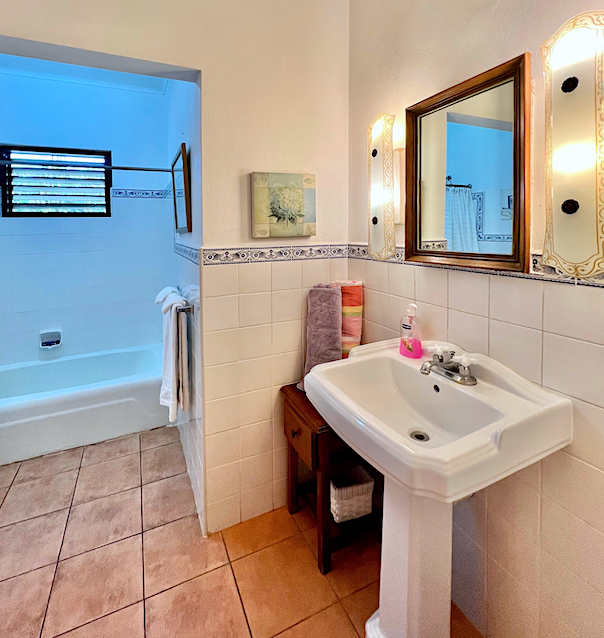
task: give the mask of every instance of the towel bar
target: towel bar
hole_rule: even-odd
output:
[[[186,313],[187,314],[193,314],[194,312],[194,307],[193,305],[190,305],[186,306],[177,308],[177,312],[181,313],[182,312]]]

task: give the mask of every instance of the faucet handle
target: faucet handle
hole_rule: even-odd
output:
[[[467,377],[471,375],[470,365],[471,361],[469,357],[463,354],[459,359],[459,374],[463,377]]]
[[[433,361],[438,362],[442,362],[443,360],[443,349],[441,346],[433,345],[427,348],[428,352],[433,355]]]

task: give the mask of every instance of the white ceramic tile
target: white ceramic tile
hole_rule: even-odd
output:
[[[256,263],[238,264],[239,293],[245,293],[268,292],[271,290],[271,262],[267,263]]]
[[[415,267],[415,282],[416,300],[446,307],[448,295],[447,291],[448,287],[447,283],[448,277],[448,270],[428,267]]]
[[[205,266],[202,268],[203,278],[203,284],[202,289],[204,297],[208,297],[234,295],[238,294],[238,266],[234,264],[228,264],[226,265],[219,265]]]
[[[454,566],[452,568],[452,585],[451,596],[452,600],[476,628],[484,635],[486,635],[486,619],[487,611],[486,588],[486,573],[482,589],[478,589],[477,585],[472,576]]]
[[[417,315],[422,323],[422,340],[439,340],[444,341],[448,340],[448,334],[447,317],[448,313],[446,308],[430,304],[417,302]]]
[[[589,638],[601,638],[604,625],[604,597],[586,582],[573,573],[544,551],[541,551],[541,590],[544,603],[551,609],[555,609],[557,615],[582,637]]]
[[[578,634],[571,629],[568,625],[542,603],[541,605],[540,622],[540,638],[579,638]]]
[[[302,320],[296,320],[294,321],[275,323],[272,326],[272,350],[273,354],[278,354],[301,350],[302,346]]]
[[[604,345],[604,295],[602,289],[588,286],[563,285],[556,283],[545,283],[544,288],[544,307],[543,330],[569,337]]]
[[[261,515],[273,509],[273,482],[261,486],[241,493],[241,520],[244,521]]]
[[[541,462],[539,461],[528,466],[519,471],[515,472],[515,477],[534,489],[540,492],[541,490]]]
[[[272,321],[276,322],[293,320],[302,318],[302,297],[301,290],[288,290],[286,291],[277,291],[272,294]]]
[[[239,297],[239,326],[244,327],[271,323],[271,293],[252,293],[250,294],[241,294]]]
[[[604,472],[579,460],[563,451],[560,451],[542,460],[542,485],[543,495],[553,501],[598,530],[604,533]]]
[[[210,401],[238,394],[240,391],[240,375],[238,362],[227,364],[207,367],[205,373],[205,396],[207,401]]]
[[[543,385],[604,408],[604,394],[602,390],[601,378],[602,362],[604,358],[604,346],[597,345],[552,334],[544,333],[543,340],[544,344],[543,353]]]
[[[239,353],[242,360],[266,356],[272,353],[272,331],[270,323],[263,325],[241,328],[239,331]]]
[[[207,332],[204,338],[204,348],[205,364],[209,366],[233,362],[239,360],[239,331],[236,329],[214,332]]]
[[[275,480],[286,479],[287,475],[287,446],[283,446],[273,451],[273,479]]]
[[[203,321],[204,331],[211,331],[231,329],[238,327],[239,304],[239,300],[238,296],[227,296],[223,297],[216,297],[205,299],[203,306]],[[219,266],[214,267],[219,268]]]
[[[344,280],[348,279],[348,259],[330,259],[330,277],[332,282]]]
[[[543,285],[541,281],[501,276],[490,276],[490,318],[499,320],[541,330],[542,324]]]
[[[481,590],[486,574],[486,552],[458,527],[455,527],[453,533],[452,556],[452,562],[457,568],[462,570],[471,575],[477,591]]]
[[[390,294],[388,297],[388,308],[387,327],[400,333],[400,326],[402,318],[407,315],[407,311],[410,303],[413,303],[412,299],[400,297]]]
[[[276,386],[280,386],[300,381],[303,371],[303,355],[302,351],[298,351],[273,356],[272,367],[272,385]]]
[[[268,452],[272,450],[272,419],[250,425],[240,427],[241,445],[241,457],[246,458]]]
[[[302,287],[302,261],[281,261],[272,263],[272,291],[278,290],[297,289]]]
[[[243,459],[241,462],[241,480],[242,492],[249,490],[271,483],[273,479],[273,472],[272,465],[273,461],[272,450],[264,453]]]
[[[348,259],[348,279],[362,281],[365,285],[367,277],[367,267],[368,261],[364,260],[354,259]]]
[[[271,387],[272,358],[270,356],[266,357],[251,359],[239,362],[240,390],[243,393],[266,388]]]
[[[283,417],[283,408],[284,400],[283,395],[280,390],[280,386],[274,386],[272,389],[272,406],[273,418],[279,417]]]
[[[287,479],[278,479],[273,482],[273,508],[276,509],[287,506]]]
[[[364,297],[364,305],[363,314],[364,318],[371,322],[386,326],[388,321],[388,294],[366,289]]]
[[[319,283],[327,284],[331,282],[331,276],[330,259],[311,259],[302,261],[302,287],[307,288],[311,287]]]
[[[507,366],[519,374],[536,383],[541,383],[542,341],[542,332],[518,325],[491,320],[489,328],[489,355],[501,363]]]
[[[481,547],[486,550],[487,544],[487,517],[486,490],[482,490],[469,497],[455,503],[453,510],[453,522],[458,527],[477,544]]]
[[[487,622],[489,638],[539,638],[539,598],[523,586],[493,559],[489,557],[488,565],[487,590],[489,594],[488,605],[488,617]]]
[[[240,458],[240,433],[238,429],[228,431],[206,436],[206,466],[208,470],[217,467],[238,461]]]
[[[208,533],[214,533],[232,526],[241,522],[241,511],[240,496],[238,495],[212,504],[208,504],[207,509],[207,529]]]
[[[379,341],[387,340],[400,337],[399,331],[395,331],[375,323],[364,320],[363,324],[362,343],[373,343]]]
[[[573,441],[565,450],[570,454],[604,471],[604,409],[579,400],[573,399],[573,407],[574,424],[573,431]]]
[[[403,264],[388,263],[388,292],[392,295],[411,299],[415,299],[415,267]]]
[[[522,533],[535,544],[539,544],[540,526],[540,495],[538,491],[533,489],[512,475],[507,478],[493,484],[487,488],[488,508]]]
[[[389,290],[389,278],[388,263],[379,261],[368,261],[367,264],[365,286],[369,289],[375,291],[387,293]]]
[[[604,534],[573,515],[549,499],[543,497],[542,510],[542,524],[541,545],[543,549],[599,591],[604,595]]]
[[[484,274],[472,273],[461,271],[449,271],[449,308],[478,315],[488,316],[489,312],[489,276]]]
[[[488,354],[489,329],[489,322],[488,318],[455,310],[449,310],[448,317],[448,338],[450,342],[460,346],[466,351],[479,353]]]
[[[272,388],[264,389],[239,395],[239,420],[240,426],[267,420],[272,418]]]
[[[207,487],[207,499],[208,505],[239,494],[241,489],[240,482],[240,473],[239,462],[235,462],[208,470],[206,475]]]

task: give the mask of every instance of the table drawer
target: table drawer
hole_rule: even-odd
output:
[[[286,403],[284,407],[284,432],[289,444],[293,446],[300,456],[310,469],[315,469],[314,439],[314,435],[311,429],[301,420],[293,409]]]

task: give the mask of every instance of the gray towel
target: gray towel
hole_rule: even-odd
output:
[[[306,359],[304,375],[308,374],[315,365],[341,359],[342,355],[342,298],[341,287],[327,284],[317,284],[309,291],[308,300],[307,333]],[[304,390],[304,379],[298,385],[299,390]]]

